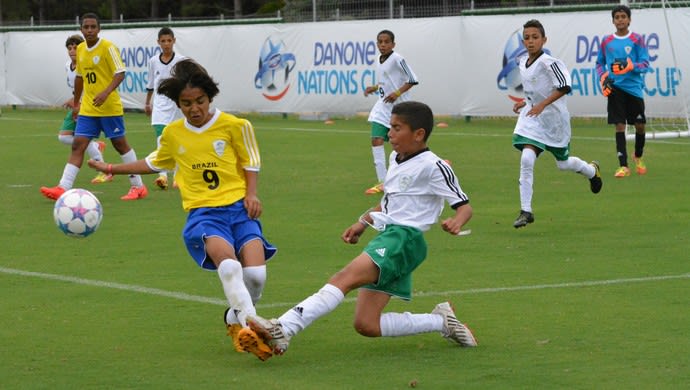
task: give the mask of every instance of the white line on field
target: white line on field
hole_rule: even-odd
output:
[[[0,267],[1,273],[59,281],[90,286],[108,288],[165,297],[186,301],[206,303],[223,306],[227,306],[227,301],[223,299],[207,297],[134,285],[87,279],[77,277],[28,271],[4,267]],[[571,282],[505,287],[481,288],[435,292],[415,292],[414,296],[419,297],[478,294],[534,290],[602,286],[682,279],[690,279],[690,273],[676,275],[668,275],[627,278],[592,281]],[[274,302],[256,305],[260,308],[290,307],[297,303]],[[347,301],[354,301],[356,298],[348,298]]]

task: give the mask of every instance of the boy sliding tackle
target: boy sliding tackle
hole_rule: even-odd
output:
[[[396,296],[406,300],[411,298],[412,284],[411,273],[426,259],[427,247],[423,234],[436,223],[446,201],[455,211],[455,215],[442,221],[441,229],[456,236],[473,215],[467,195],[461,190],[458,179],[449,165],[429,150],[426,143],[432,131],[433,117],[431,109],[423,103],[408,101],[393,106],[388,136],[393,150],[384,183],[384,194],[379,204],[361,216],[359,220],[345,230],[341,237],[345,243],[356,244],[368,226],[373,226],[378,232],[361,253],[340,271],[331,277],[326,285],[277,319],[268,320],[253,314],[248,315],[247,323],[254,332],[273,348],[273,354],[284,354],[291,338],[315,321],[335,309],[350,291],[359,288],[355,312],[354,326],[357,332],[367,337],[394,337],[439,331],[447,339],[463,347],[475,347],[477,343],[471,331],[458,320],[449,302],[439,303],[431,313],[420,314],[383,312],[391,297]]]

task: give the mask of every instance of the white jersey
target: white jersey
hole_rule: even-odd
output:
[[[174,65],[187,57],[174,53],[173,56],[168,63],[163,63],[160,57],[162,55],[151,57],[148,63],[148,81],[147,90],[153,91],[151,122],[152,125],[166,125],[171,122],[182,117],[176,103],[165,96],[157,93],[158,87],[163,79],[171,77],[171,70]]]
[[[567,96],[563,96],[550,104],[537,116],[528,117],[527,114],[532,106],[542,102],[556,89],[570,87],[571,83],[570,73],[562,61],[544,53],[527,67],[527,56],[519,58],[519,68],[527,104],[520,112],[515,128],[514,133],[531,139],[552,147],[565,147],[570,143],[571,134],[570,115],[567,108]]]
[[[67,62],[66,61],[65,70],[66,68],[67,82],[67,86],[72,90],[74,90],[76,74],[76,68],[73,69],[72,66],[71,60]]]
[[[411,100],[409,91],[404,93],[393,103],[388,103],[384,102],[384,98],[394,92],[407,83],[414,85],[419,83],[418,79],[403,57],[396,52],[392,52],[386,60],[382,63],[379,62],[376,71],[376,79],[378,86],[378,100],[372,109],[368,118],[368,122],[376,122],[390,129],[391,110],[394,104],[406,101]]]
[[[374,226],[378,229],[390,224],[414,227],[422,231],[427,231],[437,222],[444,208],[444,202],[455,208],[469,202],[469,198],[462,190],[457,177],[450,166],[443,160],[428,149],[401,162],[396,162],[397,152],[392,152],[390,156],[390,163],[384,183],[384,189],[385,193],[380,203],[382,211],[369,213],[374,222]]]

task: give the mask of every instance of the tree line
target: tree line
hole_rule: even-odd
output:
[[[0,0],[0,24],[13,24],[28,23],[31,19],[35,25],[43,25],[69,23],[75,22],[83,13],[94,12],[100,16],[103,21],[119,21],[121,17],[127,21],[137,21],[167,19],[169,15],[176,19],[210,18],[223,16],[228,19],[267,15],[273,15],[286,4],[281,0],[214,0],[210,1],[196,0],[58,0]]]

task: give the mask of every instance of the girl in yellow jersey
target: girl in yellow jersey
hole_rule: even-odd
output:
[[[276,249],[264,239],[259,219],[262,211],[262,205],[257,195],[257,178],[261,163],[258,145],[250,122],[209,107],[212,100],[219,92],[217,85],[204,68],[192,60],[186,59],[175,65],[171,77],[162,81],[157,91],[175,102],[185,117],[169,124],[163,131],[158,149],[145,159],[130,163],[113,164],[92,160],[88,162],[91,167],[107,174],[150,174],[178,167],[177,175],[183,207],[189,213],[183,235],[187,250],[202,269],[217,270],[230,307],[226,312],[225,321],[237,351],[251,352],[264,361],[272,355],[271,349],[246,326],[246,315],[256,314],[255,304],[261,296],[266,278],[265,262],[275,254]]]

